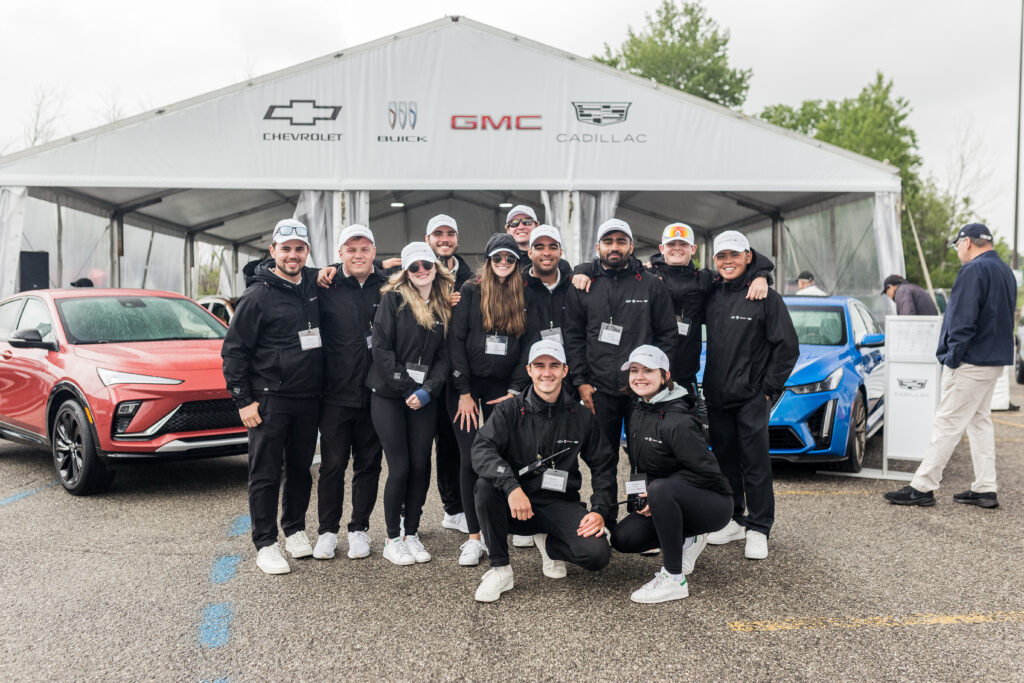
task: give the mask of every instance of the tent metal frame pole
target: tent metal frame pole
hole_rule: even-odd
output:
[[[63,232],[62,209],[59,201],[55,203],[57,214],[57,238],[56,251],[57,271],[55,281],[58,288],[63,287]]]
[[[110,217],[110,236],[109,240],[110,250],[110,287],[119,288],[121,279],[120,274],[121,257],[123,254],[123,214],[116,212]]]
[[[772,226],[772,243],[773,257],[775,261],[775,289],[782,294],[785,290],[786,274],[785,251],[785,234],[783,217],[781,213],[776,213],[771,216]]]
[[[195,236],[189,232],[184,235],[185,240],[184,257],[184,280],[183,287],[185,296],[193,297],[193,275],[195,251],[194,252]]]
[[[1022,86],[1024,79],[1024,2],[1021,2],[1021,20],[1018,67],[1018,86],[1016,138],[1015,185],[1014,201],[1013,242],[1012,269],[1018,269],[1018,249],[1019,229],[1018,225],[1020,184],[1020,160],[1022,109]]]
[[[150,229],[150,235],[146,255],[142,280],[140,288],[145,289],[147,282],[153,244],[156,232]]]

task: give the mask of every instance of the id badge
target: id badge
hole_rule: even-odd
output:
[[[543,474],[541,486],[542,489],[557,492],[565,493],[567,488],[568,472],[566,471],[554,469],[548,469]]]
[[[414,363],[406,363],[406,370],[411,379],[418,384],[422,385],[424,381],[429,368],[428,366]]]
[[[599,336],[599,341],[613,345],[618,346],[620,343],[623,327],[609,323],[602,323],[601,326]]]
[[[372,335],[367,335],[366,338],[366,344],[368,349],[372,349]]]
[[[560,327],[553,327],[553,328],[542,330],[540,334],[542,340],[552,340],[564,346],[564,343]]]
[[[646,475],[642,473],[638,473],[630,476],[630,479],[625,484],[625,488],[627,495],[638,495],[642,496],[646,495]]]
[[[494,355],[505,356],[507,352],[508,338],[507,336],[497,335],[487,335],[485,338],[485,353],[489,355]]]
[[[681,336],[688,336],[691,328],[691,323],[689,319],[681,316],[676,316],[678,334]]]
[[[300,331],[298,334],[301,350],[305,351],[320,348],[322,346],[319,328],[312,328],[305,331]]]

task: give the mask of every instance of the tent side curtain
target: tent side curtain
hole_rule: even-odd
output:
[[[25,208],[27,193],[27,187],[1,187],[0,192],[0,298],[9,296],[17,292],[17,280],[19,268],[19,259],[24,228]]]

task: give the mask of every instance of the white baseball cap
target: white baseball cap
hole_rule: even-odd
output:
[[[343,229],[339,236],[338,245],[338,250],[340,250],[348,240],[357,237],[363,237],[367,239],[375,245],[375,240],[373,234],[368,227],[358,224],[354,224]]]
[[[524,205],[516,205],[508,213],[506,219],[506,224],[511,221],[514,216],[519,215],[524,215],[535,221],[538,220],[535,212],[531,207]]]
[[[689,225],[682,223],[672,223],[664,228],[661,241],[661,245],[666,245],[673,241],[682,241],[691,245],[695,245],[694,231]]]
[[[437,261],[436,257],[432,249],[424,242],[413,242],[405,246],[401,252],[402,269],[405,270],[412,264],[419,261],[424,261],[434,263]]]
[[[429,236],[431,234],[440,227],[449,226],[458,234],[458,227],[455,219],[445,214],[440,214],[433,217],[428,221],[425,234]]]
[[[274,244],[282,243],[291,240],[296,239],[303,242],[308,246],[310,245],[309,238],[309,231],[306,225],[295,219],[283,219],[276,224],[274,231],[272,240]]]
[[[533,363],[536,358],[543,356],[551,356],[561,363],[566,364],[566,359],[564,349],[562,345],[555,341],[550,339],[545,339],[535,343],[531,346],[528,359],[528,363]]]
[[[652,369],[661,369],[666,371],[670,371],[670,366],[669,359],[665,353],[657,347],[652,345],[641,345],[632,351],[629,356],[627,361],[621,366],[620,370],[627,371],[632,363],[637,363],[645,367]]]
[[[628,236],[631,242],[633,237],[629,224],[620,219],[612,218],[602,223],[597,230],[596,241],[600,241],[606,234],[617,231],[622,232]]]
[[[737,231],[730,230],[720,233],[714,240],[713,251],[713,255],[716,255],[723,251],[729,250],[739,252],[750,251],[750,245],[748,240],[745,235]]]
[[[541,237],[548,237],[554,240],[561,247],[562,242],[559,230],[553,226],[545,224],[541,224],[530,233],[529,248],[533,247],[535,241]]]

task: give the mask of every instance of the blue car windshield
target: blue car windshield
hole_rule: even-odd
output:
[[[837,346],[846,345],[846,328],[843,310],[838,307],[818,307],[790,306],[789,310],[800,344],[815,345]]]
[[[150,296],[139,297],[125,296],[94,297],[58,299],[56,303],[69,343],[76,344],[211,339],[223,339],[227,330],[224,326],[197,304],[187,299]]]

